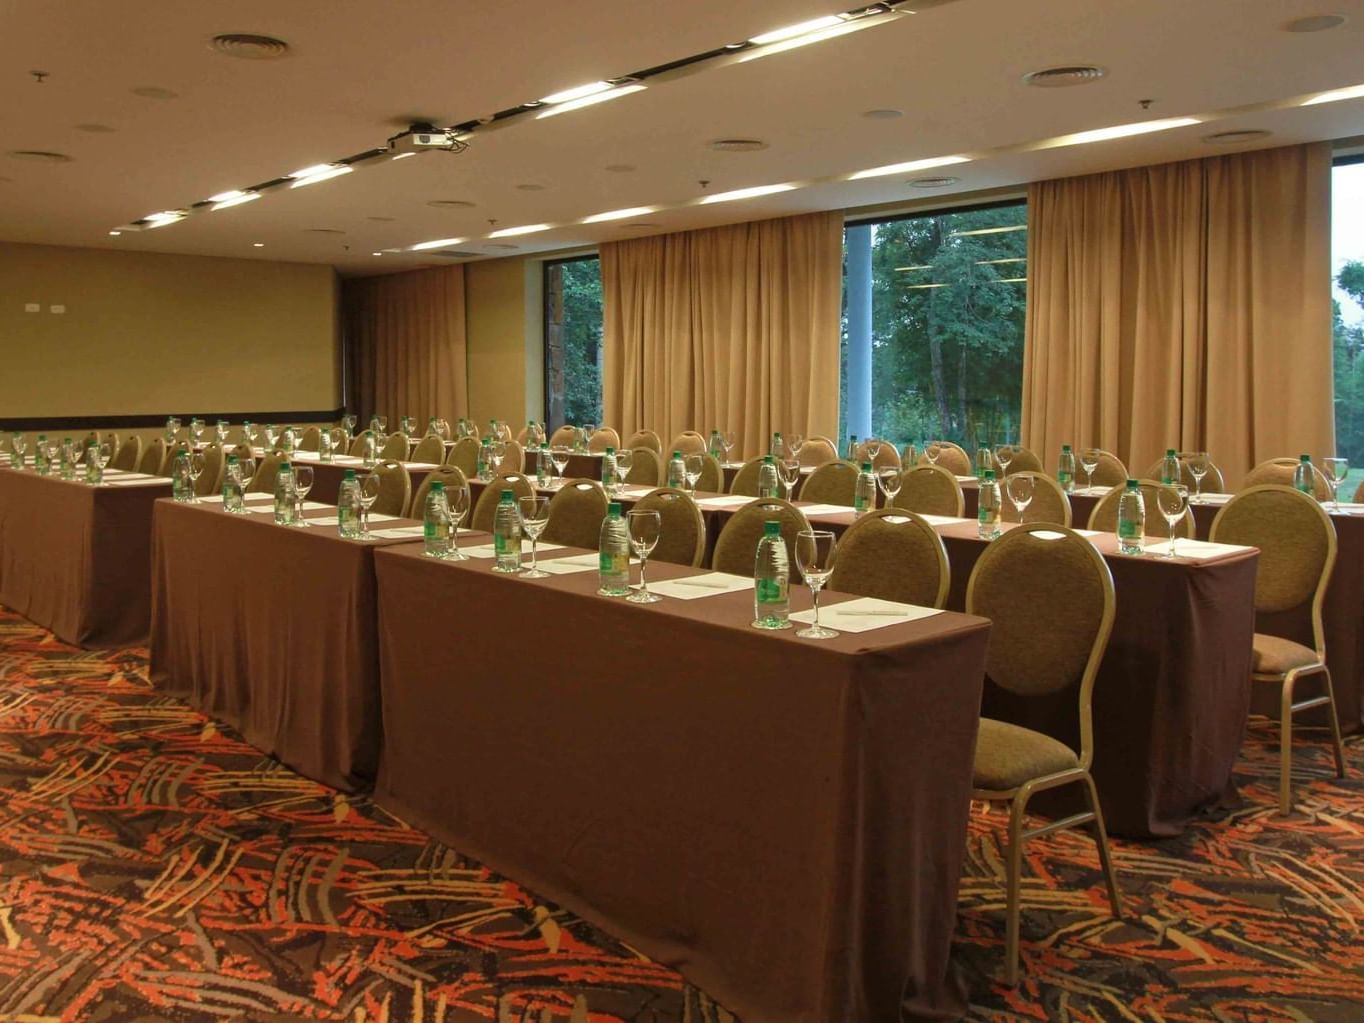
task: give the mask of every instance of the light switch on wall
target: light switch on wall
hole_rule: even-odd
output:
[[[50,314],[63,314],[66,312],[66,308],[64,304],[54,304],[49,307]]]
[[[31,303],[25,303],[24,311],[27,313],[39,313],[41,310],[41,305],[38,303]]]

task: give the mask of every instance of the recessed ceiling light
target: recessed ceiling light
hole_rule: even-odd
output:
[[[723,138],[710,141],[707,145],[712,150],[722,152],[751,152],[764,150],[769,148],[769,144],[762,140],[751,138]]]
[[[66,154],[48,151],[24,150],[14,150],[7,154],[10,158],[32,162],[63,163],[72,162],[73,158]]]
[[[515,189],[528,192],[543,191],[545,186],[534,183],[522,183],[515,186]]]
[[[1261,129],[1250,129],[1246,130],[1231,130],[1204,136],[1202,141],[1209,144],[1218,145],[1230,145],[1253,141],[1268,137],[1272,134],[1270,131]]]
[[[159,100],[169,100],[178,98],[178,93],[165,88],[153,86],[136,87],[131,90],[132,94],[145,98]]]
[[[111,236],[116,237],[121,236],[121,231],[116,230],[112,230],[107,233]]]
[[[423,251],[435,249],[445,248],[456,245],[464,241],[464,238],[443,238],[415,244],[407,247],[409,251]]]
[[[908,181],[904,182],[912,187],[927,189],[947,187],[959,183],[961,179],[953,176],[931,176],[906,180]]]
[[[1106,76],[1106,69],[1096,65],[1077,64],[1050,67],[1026,73],[1022,77],[1023,83],[1035,87],[1056,88],[1087,84],[1097,81]]]
[[[1360,98],[1364,98],[1364,85],[1356,85],[1319,93],[1304,101],[1299,105],[1307,106]]]
[[[602,213],[582,218],[581,224],[592,224],[630,218],[631,217],[655,212],[655,207],[632,207]]]
[[[495,231],[489,233],[488,238],[510,237],[540,232],[550,229],[551,225],[547,224],[534,224],[502,229]]]
[[[1338,27],[1346,22],[1347,17],[1337,14],[1322,14],[1324,15],[1307,16],[1288,21],[1283,27],[1284,31],[1295,33],[1312,33],[1332,29]]]
[[[861,115],[862,117],[874,120],[886,120],[895,119],[903,116],[902,110],[887,108],[880,108],[864,111]]]
[[[873,168],[857,172],[849,176],[848,180],[857,180],[888,175],[905,173],[970,162],[968,157],[962,156],[947,156],[919,160]]]
[[[626,164],[611,164],[605,166],[604,170],[614,173],[630,173],[637,170],[636,165]]]
[[[253,242],[253,247],[264,247],[264,243],[259,242],[255,242],[254,244]]]
[[[117,129],[107,125],[96,123],[83,123],[74,126],[76,130],[88,133],[114,133]]]
[[[474,202],[469,201],[453,199],[428,200],[426,205],[433,208],[444,209],[454,209],[471,208],[475,206]],[[370,217],[371,220],[382,220],[386,221],[394,219],[390,217]]]
[[[783,183],[738,189],[707,196],[701,200],[701,204],[710,204],[758,197],[793,190],[796,186],[791,184]]]
[[[383,253],[379,251],[374,251],[376,252],[372,252],[372,256],[382,256]]]
[[[146,229],[155,229],[179,222],[185,218],[186,212],[179,210],[168,210],[150,214],[141,218],[145,225]]]
[[[288,44],[276,38],[259,34],[241,33],[228,33],[215,36],[209,41],[209,48],[215,52],[240,59],[259,60],[269,60],[278,59],[288,56],[290,51]]]

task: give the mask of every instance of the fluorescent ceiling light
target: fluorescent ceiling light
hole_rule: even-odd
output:
[[[535,224],[498,230],[490,233],[487,237],[492,238],[509,237],[534,233],[550,229],[551,225],[547,224]]]
[[[210,209],[210,211],[216,211],[233,207],[256,200],[262,197],[261,193],[255,192],[240,192],[228,198],[216,199]]]
[[[932,265],[918,265],[914,266],[897,267],[893,269],[897,272],[903,272],[929,270],[933,269]]]
[[[1027,225],[1025,224],[1000,227],[984,228],[951,232],[948,237],[962,237],[986,235],[1008,233],[1027,230]]]
[[[701,204],[708,204],[752,198],[792,190],[797,186],[790,184],[776,184],[739,189],[720,193],[705,197],[701,200]]]
[[[1004,258],[976,261],[976,265],[991,265],[998,264],[1021,263],[1026,262],[1026,257],[1011,257],[1009,258]]]
[[[331,169],[335,165],[329,164],[320,164],[318,165],[313,165],[291,173],[287,175],[289,178],[298,179],[310,177],[323,173]]]
[[[540,102],[548,104],[559,104],[583,98],[607,91],[612,88],[612,83],[605,81],[598,81],[589,84],[561,91],[542,98]]]
[[[462,238],[445,238],[414,244],[408,247],[409,251],[419,251],[443,248],[462,243],[466,239]]]
[[[602,102],[640,91],[645,89],[645,85],[636,83],[628,85],[618,86],[602,92],[550,106],[537,114],[537,119],[541,119]]]
[[[355,169],[351,166],[345,165],[336,166],[325,165],[318,172],[310,175],[302,176],[297,173],[289,176],[295,179],[289,188],[303,187],[350,173]]]
[[[643,215],[656,212],[657,207],[643,206],[622,209],[606,212],[584,218],[580,223],[587,224],[598,223],[623,219],[638,215]]]
[[[844,25],[844,21],[836,15],[829,15],[799,23],[775,30],[750,38],[749,43],[760,46],[782,41],[805,35],[823,29]]]
[[[405,152],[403,153],[397,154],[391,157],[392,162],[408,158],[417,155],[415,152]]]
[[[218,203],[225,202],[251,193],[239,190],[231,190],[226,192],[220,193],[209,197],[208,201],[212,203]]]
[[[1202,123],[1201,119],[1194,117],[1181,117],[1126,124],[1060,136],[1042,141],[1030,148],[1037,149],[1046,149],[1093,143],[1112,140],[1163,131]]]
[[[146,223],[146,228],[151,229],[166,226],[184,219],[185,214],[178,211],[164,211],[147,215],[143,219]]]
[[[839,21],[836,25],[772,43],[758,45],[755,49],[744,51],[735,59],[736,63],[747,62],[833,38],[879,24],[887,23],[882,19],[863,19],[851,21]]]
[[[877,167],[857,172],[849,176],[847,180],[858,180],[875,177],[912,172],[922,170],[971,162],[969,157],[955,155],[953,156],[939,157]]]
[[[1358,98],[1364,98],[1364,85],[1357,85],[1320,93],[1304,101],[1300,105],[1307,106]]]

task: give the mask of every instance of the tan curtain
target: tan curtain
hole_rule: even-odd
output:
[[[1022,427],[1024,442],[1052,461],[1063,443],[1099,445],[1118,454],[1134,472],[1142,472],[1168,447],[1208,451],[1232,482],[1264,458],[1302,453],[1328,454],[1333,446],[1329,232],[1330,146],[1318,143],[1033,184],[1029,191],[1029,284]]]
[[[343,285],[344,322],[354,386],[352,396],[363,422],[374,413],[385,414],[394,429],[400,416],[414,415],[422,431],[432,415],[453,419],[467,415],[464,267],[453,266],[344,280]]]
[[[742,453],[765,451],[772,431],[836,434],[838,418],[843,217],[838,213],[820,213],[605,244],[600,247],[604,322],[604,420],[624,436],[640,428],[655,429],[666,442],[683,430],[733,429]]]

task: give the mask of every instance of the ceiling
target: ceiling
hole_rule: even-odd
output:
[[[1270,130],[1259,146],[1364,135],[1364,98],[1304,107],[1282,107],[1291,98],[1364,83],[1364,0],[1032,0],[942,0],[864,30],[738,65],[721,62],[619,99],[538,121],[532,114],[471,137],[467,152],[376,161],[342,177],[145,232],[109,235],[119,224],[376,147],[415,118],[457,124],[594,80],[616,77],[844,9],[839,0],[694,0],[671,4],[634,0],[517,4],[487,0],[235,0],[230,5],[157,0],[0,0],[0,240],[333,264],[345,274],[371,273],[450,261],[429,252],[377,253],[433,239],[464,238],[457,251],[484,257],[568,249],[626,237],[814,210],[854,208],[973,193],[1047,178],[1230,151],[1201,141],[1209,133],[1245,128]],[[1110,142],[1039,150],[1030,145],[1065,133],[1184,115],[1204,117],[1205,123]],[[222,32],[251,32],[284,39],[292,54],[277,61],[239,60],[211,51],[207,41]],[[1069,63],[1101,64],[1109,74],[1091,85],[1046,90],[1022,84],[1029,70]],[[973,156],[961,166],[854,181],[845,177],[864,168],[954,154]],[[696,206],[706,194],[783,181],[803,187],[753,200]],[[1331,12],[1348,16],[1343,26],[1313,34],[1283,31],[1290,19]],[[769,148],[751,153],[714,152],[707,142],[733,136],[760,138]],[[594,225],[574,223],[593,214],[634,206],[666,207],[643,216]],[[495,229],[538,223],[556,227],[506,241],[486,238]],[[67,153],[70,163],[31,162],[6,155],[15,149]],[[905,183],[924,174],[959,176],[957,185],[925,191]],[[147,87],[171,91],[175,99],[135,95]],[[888,108],[902,115],[874,120],[863,113]],[[462,200],[468,208],[432,208],[437,200]]]

